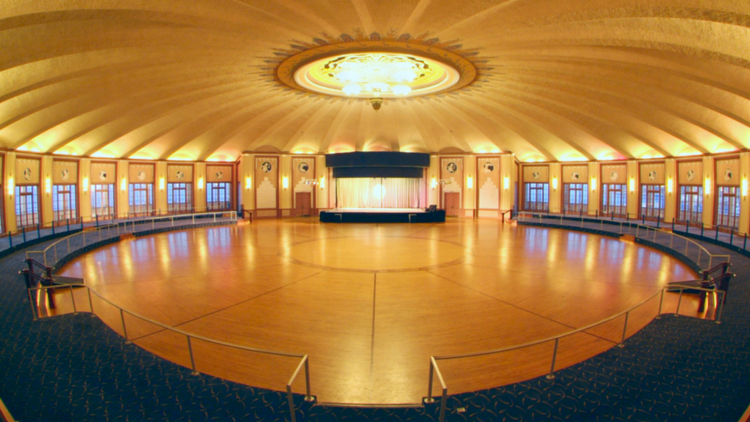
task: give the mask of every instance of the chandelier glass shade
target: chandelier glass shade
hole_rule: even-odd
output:
[[[299,67],[294,74],[295,82],[306,89],[311,91],[329,95],[362,98],[395,98],[430,94],[446,90],[456,84],[460,78],[459,71],[448,65],[419,55],[384,52],[366,52],[334,55],[315,60]]]

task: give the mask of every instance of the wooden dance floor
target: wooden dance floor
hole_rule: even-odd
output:
[[[561,230],[510,225],[491,220],[454,220],[440,224],[322,224],[314,219],[262,220],[240,226],[194,229],[132,239],[101,248],[68,264],[61,274],[81,278],[98,293],[127,310],[198,335],[251,347],[309,354],[312,392],[320,402],[371,404],[419,403],[427,393],[429,356],[467,353],[511,346],[563,333],[595,322],[634,306],[671,281],[694,279],[696,274],[672,257],[631,242]],[[495,356],[439,362],[451,394],[487,388],[541,376],[549,372],[553,343]],[[260,387],[283,390],[299,360],[261,355],[193,340],[196,365],[201,372]],[[556,368],[569,366],[616,346],[622,336],[623,317],[597,328],[561,340]],[[126,314],[127,335],[139,346],[182,365],[191,366],[185,338]],[[629,316],[628,337],[655,317],[659,304],[658,296]],[[116,331],[122,334],[119,310],[94,297],[94,312]],[[667,294],[664,312],[674,312],[677,294]],[[683,313],[696,313],[695,300],[683,298]],[[78,304],[88,304],[84,289],[77,289]],[[304,392],[304,376],[294,384],[294,392]],[[68,304],[60,292],[59,311],[64,312]]]

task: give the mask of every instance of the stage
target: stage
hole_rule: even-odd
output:
[[[337,208],[320,212],[320,221],[334,223],[424,223],[445,222],[445,210],[437,210],[429,213],[420,208]]]

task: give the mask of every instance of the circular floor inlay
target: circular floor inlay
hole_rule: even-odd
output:
[[[396,237],[354,237],[321,239],[295,244],[288,254],[299,263],[328,268],[337,269],[367,271],[402,271],[423,269],[453,263],[462,258],[465,252],[463,248],[454,244],[427,239],[419,239]]]

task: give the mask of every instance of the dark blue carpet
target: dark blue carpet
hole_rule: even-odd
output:
[[[188,369],[166,361],[125,342],[122,338],[89,314],[69,315],[33,322],[21,277],[16,272],[22,268],[23,252],[15,252],[0,262],[0,396],[16,419],[23,421],[286,421],[290,417],[285,394],[241,385],[204,375],[193,376]],[[737,421],[750,402],[750,292],[747,286],[750,259],[731,251],[734,272],[739,274],[733,281],[722,323],[665,315],[628,340],[625,348],[615,348],[587,361],[556,373],[557,378],[552,381],[541,378],[518,384],[448,397],[448,421]],[[398,409],[342,408],[308,405],[296,396],[298,420],[325,421],[437,421],[438,402],[424,408]],[[706,245],[707,249],[731,253],[715,245]]]

